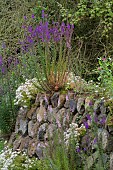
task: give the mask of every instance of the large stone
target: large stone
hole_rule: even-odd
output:
[[[40,105],[40,98],[42,94],[40,93],[38,93],[36,97],[35,104],[38,108]]]
[[[77,104],[77,109],[80,114],[84,114],[85,110],[85,102],[84,98],[79,98]]]
[[[63,108],[61,109],[60,109],[56,115],[56,122],[59,127],[58,123],[59,124],[62,125],[63,123],[63,119],[66,112],[66,110],[67,109]]]
[[[21,143],[19,149],[21,151],[27,151],[29,144],[30,139],[29,136],[25,136],[27,137],[23,137],[21,140]]]
[[[30,119],[32,119],[32,115],[33,115],[35,111],[36,113],[36,108],[38,107],[34,106],[36,107],[32,107],[27,113],[27,117]]]
[[[33,139],[29,141],[28,152],[28,156],[31,157],[35,155],[36,151],[37,143],[38,143],[37,139]]]
[[[47,140],[53,139],[54,138],[54,134],[57,128],[57,126],[53,124],[49,124],[47,130],[46,129],[46,134],[44,135],[44,139]]]
[[[98,115],[102,113],[102,114],[106,114],[106,107],[104,105],[104,101],[102,100],[96,100],[94,104],[94,112]]]
[[[69,99],[69,108],[72,113],[76,114],[77,112],[77,102],[75,100],[71,99],[70,101]]]
[[[39,125],[39,123],[38,122],[34,123],[31,119],[31,121],[29,121],[28,126],[28,135],[33,138],[36,137]]]
[[[113,136],[109,134],[107,130],[105,129],[100,129],[102,128],[98,129],[98,141],[102,141],[102,147],[104,151],[111,152],[113,151],[113,145],[112,147],[113,140]]]
[[[18,117],[19,116],[24,119],[24,117],[25,119],[28,111],[28,108],[25,108],[21,107],[18,113]]]
[[[16,121],[15,130],[16,133],[22,133],[20,134],[25,135],[27,133],[27,129],[28,119],[26,118],[24,118],[20,116],[18,116]]]
[[[16,134],[17,133],[13,132],[10,137],[9,141],[8,142],[8,146],[11,146],[15,140],[16,138]]]
[[[44,116],[46,112],[46,110],[44,106],[42,104],[39,109],[38,107],[37,111],[36,109],[37,117],[37,121],[40,123],[44,122],[45,117]]]
[[[89,97],[88,96],[85,100],[85,112],[88,113],[90,111],[92,111],[93,102],[91,98]]]
[[[13,151],[15,151],[19,149],[21,143],[22,137],[23,136],[18,136],[18,137],[13,143]]]
[[[44,141],[44,136],[46,132],[48,125],[49,124],[46,123],[42,124],[39,128],[37,138],[39,141]]]
[[[63,107],[66,100],[66,95],[64,94],[60,94],[62,95],[59,95],[58,103],[58,107],[59,109]]]
[[[36,150],[36,154],[38,157],[38,159],[43,159],[41,158],[46,157],[45,151],[46,153],[46,148],[48,145],[47,144],[43,142],[39,142],[37,145]]]
[[[54,108],[58,106],[59,93],[60,92],[55,92],[51,98],[52,107]]]

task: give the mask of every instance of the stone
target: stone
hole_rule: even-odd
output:
[[[58,107],[59,109],[63,107],[66,100],[66,94],[63,94],[59,95],[58,103]]]
[[[45,108],[42,104],[40,107],[40,109],[39,107],[36,111],[37,117],[37,121],[40,123],[44,122],[44,115],[46,112]]]
[[[104,151],[108,152],[112,152],[113,150],[113,145],[112,147],[113,140],[113,136],[109,134],[107,130],[105,129],[103,129],[99,128],[98,131],[98,141],[102,141],[102,147]]]
[[[67,110],[69,107],[69,102],[70,104],[69,100],[67,100],[64,105],[64,106]]]
[[[77,109],[78,113],[83,114],[84,114],[85,110],[85,102],[84,98],[79,98],[77,104]]]
[[[54,122],[55,122],[56,118],[56,115],[59,109],[56,107],[57,108],[53,108],[50,106],[52,108],[48,108],[47,117],[47,121],[51,123]]]
[[[21,143],[19,149],[21,151],[27,151],[29,144],[30,139],[29,136],[25,136],[27,137],[23,137],[21,140]]]
[[[32,119],[32,116],[35,111],[36,113],[36,108],[38,107],[32,107],[27,113],[27,117],[30,119]]]
[[[8,146],[11,146],[15,140],[16,138],[16,134],[17,133],[13,132],[10,137],[9,141],[8,142]]]
[[[13,143],[13,151],[15,151],[19,149],[21,143],[22,137],[23,136],[18,136],[18,137]]]
[[[33,138],[36,137],[39,125],[39,123],[38,122],[34,123],[31,119],[31,121],[29,121],[28,126],[28,135]]]
[[[48,125],[48,123],[46,123],[42,124],[39,128],[37,138],[39,141],[44,141],[44,136],[46,132]]]
[[[32,118],[33,123],[36,123],[37,121],[37,115],[39,107],[38,109],[37,107],[37,113],[35,112],[33,113]]]
[[[27,133],[27,129],[28,119],[26,118],[24,118],[20,116],[18,116],[16,121],[15,130],[16,133],[22,133],[20,134],[25,135]]]
[[[60,109],[56,115],[56,121],[57,125],[59,122],[62,126],[63,122],[63,119],[66,112],[66,110],[67,109],[64,108]]]
[[[96,100],[94,104],[94,111],[97,115],[101,114],[103,104],[102,100]]]
[[[24,117],[25,119],[28,111],[28,108],[25,108],[21,107],[18,113],[18,117],[19,116],[24,119]]]
[[[69,99],[69,108],[72,113],[76,114],[77,112],[77,102],[75,100],[71,99],[70,101]]]
[[[76,123],[76,120],[79,114],[78,113],[75,115],[74,116],[72,120],[72,123]]]
[[[47,140],[53,139],[54,135],[55,130],[56,132],[57,126],[53,124],[49,124],[47,130],[46,129],[46,134],[44,135],[44,139]]]
[[[40,93],[38,93],[35,100],[35,104],[38,108],[40,105],[40,98],[42,94]]]
[[[108,130],[109,134],[113,135],[113,126],[111,125],[107,125]]]
[[[85,110],[86,114],[87,112],[91,111],[93,103],[92,99],[89,97],[88,96],[85,100]]]
[[[113,170],[113,152],[111,153],[110,154],[110,169],[108,170]]]
[[[38,157],[38,159],[42,159],[42,158],[46,157],[45,151],[47,146],[49,146],[47,144],[43,142],[39,142],[37,145],[36,150],[36,154]]]
[[[37,143],[38,143],[37,139],[33,139],[29,141],[28,151],[28,155],[29,157],[33,157],[35,155],[36,151]]]
[[[58,105],[59,93],[60,92],[55,92],[51,98],[51,103],[53,108],[57,107]]]

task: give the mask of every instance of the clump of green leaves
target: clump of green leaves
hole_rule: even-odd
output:
[[[104,58],[99,58],[99,67],[97,68],[97,72],[99,75],[98,79],[101,83],[101,85],[104,89],[105,87],[105,92],[108,96],[113,97],[113,63],[111,58],[110,57],[106,58],[108,57],[102,57]]]

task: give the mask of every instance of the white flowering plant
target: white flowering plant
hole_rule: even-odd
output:
[[[16,91],[16,96],[14,102],[15,105],[18,105],[24,107],[29,107],[31,104],[31,102],[33,99],[34,101],[37,94],[39,91],[39,87],[40,87],[38,83],[38,80],[35,78],[28,80],[27,78],[24,84],[22,83],[18,88]]]
[[[86,131],[86,129],[84,125],[82,125],[79,127],[78,128],[78,124],[74,123],[71,123],[69,129],[65,132],[64,133],[64,140],[67,148],[68,148],[70,144],[74,141],[76,146],[75,145],[76,149],[79,148],[80,137],[84,135],[85,135]]]
[[[14,170],[18,169],[19,170],[19,169],[24,170],[36,170],[38,166],[38,169],[41,170],[43,165],[41,161],[37,160],[39,159],[35,157],[31,158],[29,158],[27,154],[24,152],[18,151],[20,150],[16,151],[13,151],[11,148],[5,147],[4,150],[3,149],[0,153],[0,170]]]

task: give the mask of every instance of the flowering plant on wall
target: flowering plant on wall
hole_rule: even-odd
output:
[[[57,91],[64,87],[67,80],[67,77],[69,70],[70,63],[69,65],[70,58],[69,60],[71,49],[71,41],[73,30],[74,29],[73,25],[67,24],[66,25],[63,21],[61,24],[58,22],[54,22],[50,25],[45,17],[44,11],[42,11],[42,21],[33,28],[32,26],[28,26],[24,25],[23,27],[25,31],[25,37],[24,41],[21,41],[21,46],[24,54],[27,54],[27,57],[31,55],[31,60],[35,60],[34,64],[36,69],[35,74],[38,81],[43,91],[49,92],[53,91]],[[24,59],[25,59],[25,55],[23,55]]]
[[[29,107],[31,104],[32,100],[35,100],[36,96],[38,92],[38,90],[37,86],[39,86],[38,82],[36,78],[34,78],[30,80],[26,80],[24,84],[22,83],[18,88],[16,91],[16,97],[14,101],[15,106],[16,105],[19,105],[25,107]]]

